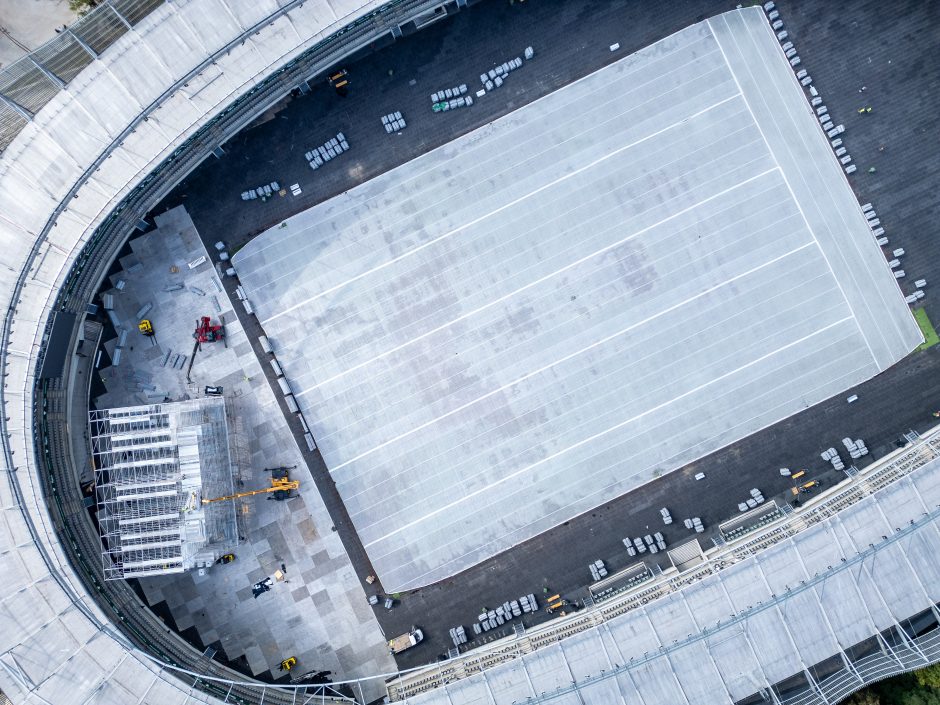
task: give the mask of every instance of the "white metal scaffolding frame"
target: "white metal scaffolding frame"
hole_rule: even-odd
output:
[[[99,530],[102,542],[102,559],[106,580],[183,572],[238,543],[235,505],[229,501],[204,505],[201,498],[233,494],[233,476],[224,398],[212,397],[179,402],[89,411],[90,442],[94,466]]]

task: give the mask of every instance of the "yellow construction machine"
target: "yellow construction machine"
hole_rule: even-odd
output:
[[[299,480],[293,480],[289,478],[289,468],[272,468],[271,486],[266,488],[251,490],[215,498],[205,498],[201,500],[204,505],[216,502],[232,500],[260,494],[272,494],[269,498],[278,501],[282,501],[291,498],[291,491],[299,489]]]

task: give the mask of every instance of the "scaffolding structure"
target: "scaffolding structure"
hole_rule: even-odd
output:
[[[238,543],[236,508],[230,501],[204,505],[201,499],[234,493],[225,402],[222,397],[208,397],[179,402],[89,411],[89,419],[104,573],[107,580],[142,577],[174,573],[208,565]]]

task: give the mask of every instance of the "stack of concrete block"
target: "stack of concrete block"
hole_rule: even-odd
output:
[[[490,91],[501,86],[505,80],[512,71],[522,67],[524,61],[520,58],[516,57],[496,66],[485,73],[480,75],[481,82],[486,91]],[[525,52],[526,59],[531,59],[534,53],[529,46]]]
[[[858,459],[868,454],[868,450],[862,439],[853,440],[847,437],[842,440],[843,444],[853,460]]]
[[[608,575],[604,562],[602,560],[599,559],[588,565],[594,581],[599,581]]]
[[[666,507],[660,509],[660,511],[664,524],[667,525],[671,524],[673,520],[670,513]]]
[[[691,520],[692,526],[696,533],[704,533],[704,525],[699,517],[692,517]]]
[[[241,193],[241,199],[245,201],[252,200],[259,198],[266,199],[279,191],[280,187],[278,181],[273,181],[268,184],[263,185]]]
[[[656,532],[653,537],[659,550],[666,550],[666,544],[664,536],[661,532]]]
[[[406,122],[403,117],[401,111],[396,111],[396,112],[385,115],[381,119],[386,133],[390,134],[399,132],[407,126]]]
[[[462,84],[456,87],[450,88],[431,94],[432,108],[433,112],[443,112],[462,107],[468,107],[473,105],[473,98],[467,94],[468,88],[466,84]]]
[[[323,144],[316,148],[305,153],[305,156],[311,169],[315,170],[321,167],[325,163],[340,155],[349,149],[349,145],[343,133],[339,132],[336,136],[328,140]]]
[[[826,461],[830,462],[835,470],[844,470],[845,467],[843,462],[835,448],[829,448],[821,454],[821,458]]]
[[[455,646],[459,646],[468,642],[468,640],[463,626],[461,626],[450,628],[450,635]]]

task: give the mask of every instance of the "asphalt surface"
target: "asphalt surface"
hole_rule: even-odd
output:
[[[184,203],[207,244],[224,239],[233,250],[269,226],[416,156],[687,25],[736,6],[732,3],[700,2],[655,3],[530,0],[524,3],[486,0],[431,27],[347,65],[352,83],[349,96],[341,99],[319,81],[311,94],[287,101],[225,145],[225,155],[207,160],[155,212]],[[932,411],[940,409],[940,348],[914,353],[876,378],[598,508],[446,581],[403,595],[394,610],[377,609],[377,616],[388,637],[417,624],[424,629],[427,642],[397,657],[400,668],[431,662],[451,646],[447,629],[461,623],[468,629],[481,610],[528,593],[559,592],[576,602],[590,580],[586,563],[601,557],[612,571],[631,563],[620,539],[660,529],[672,545],[690,537],[680,520],[699,515],[709,529],[734,515],[752,486],[768,496],[789,499],[791,482],[779,475],[778,467],[807,468],[807,477],[832,484],[843,478],[819,458],[819,453],[845,436],[864,439],[872,452],[860,465],[891,451],[902,432],[933,426]],[[916,278],[928,279],[925,309],[940,323],[940,308],[930,287],[940,281],[940,242],[933,236],[940,158],[935,146],[940,119],[940,59],[940,6],[925,2],[882,3],[877,0],[839,4],[792,0],[777,3],[786,27],[834,120],[846,125],[844,141],[859,170],[849,179],[861,202],[872,201],[893,248],[904,247],[902,289],[909,293]],[[511,77],[504,87],[469,108],[438,115],[431,112],[429,96],[434,90],[464,82],[476,89],[480,72],[521,52],[526,45],[534,46],[538,58]],[[307,452],[301,436],[298,441],[361,580],[372,570],[319,454]],[[353,149],[315,173],[307,167],[302,154],[339,131],[344,131]],[[300,182],[303,196],[242,203],[239,192],[274,179],[284,186]],[[387,136],[379,123],[381,114],[401,109],[410,125],[401,135]],[[235,305],[252,339],[260,332],[256,321]],[[657,510],[668,505],[677,523],[663,527]],[[542,612],[525,617],[526,626],[552,617]],[[849,406],[844,399],[854,392],[860,399]],[[364,584],[368,593],[381,592],[381,586]],[[707,475],[702,482],[691,479],[699,471]],[[616,53],[607,48],[615,41],[622,46]]]

